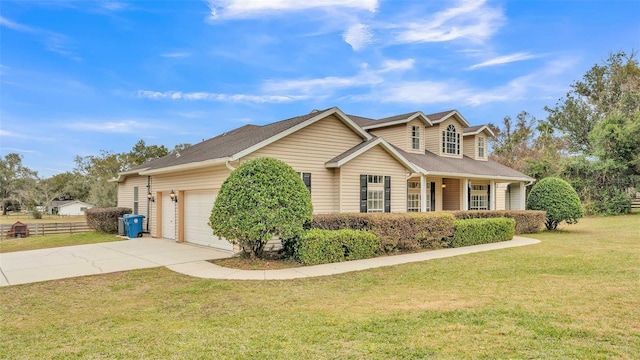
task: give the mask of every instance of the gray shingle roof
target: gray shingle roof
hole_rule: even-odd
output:
[[[378,122],[374,119],[352,115],[346,115],[355,122],[358,126],[362,127],[366,127],[366,126],[375,124]]]
[[[463,129],[463,133],[472,133],[476,131],[485,126],[486,125],[477,125],[479,126],[474,126],[465,128]]]
[[[365,147],[378,139],[377,137],[373,136],[372,138],[366,141],[364,141],[357,145],[351,148],[330,160],[326,162],[329,163],[337,162],[351,155],[361,149]]]
[[[428,172],[443,173],[454,173],[493,177],[497,176],[502,177],[517,178],[525,180],[534,180],[534,179],[520,172],[501,164],[491,160],[485,161],[474,160],[466,156],[460,159],[456,158],[442,157],[428,151],[423,154],[416,154],[406,152],[393,145],[392,146],[401,154],[411,162]]]
[[[179,156],[175,153],[153,160],[132,169],[130,170],[139,170],[146,169],[150,170],[179,165],[199,162],[214,159],[229,157],[253,146],[265,140],[318,115],[326,110],[318,112],[314,112],[304,115],[261,126],[253,125],[246,125],[197,144],[180,151]]]
[[[425,115],[432,121],[437,121],[454,111],[457,111],[454,109],[446,111]]]

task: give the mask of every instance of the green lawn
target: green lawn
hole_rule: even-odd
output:
[[[542,244],[333,276],[289,281],[222,281],[191,278],[160,268],[0,288],[0,358],[59,359],[75,358],[226,359],[425,359],[633,359],[640,353],[640,215],[582,219],[578,225],[562,226],[560,232],[535,234]]]
[[[26,238],[8,239],[0,241],[0,253],[58,247],[65,246],[117,241],[123,240],[112,234],[106,234],[93,231],[81,233],[38,236],[34,236]]]

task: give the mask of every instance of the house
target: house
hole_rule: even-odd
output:
[[[53,201],[49,210],[49,214],[66,215],[85,215],[85,210],[92,208],[95,206],[80,201],[72,200],[65,200],[63,201]]]
[[[151,235],[225,249],[233,249],[228,242],[215,237],[207,224],[212,207],[222,183],[241,162],[260,157],[278,158],[297,170],[310,191],[315,213],[356,212],[416,212],[475,209],[524,209],[525,188],[535,180],[517,171],[488,159],[488,142],[493,134],[487,126],[471,126],[461,114],[454,110],[426,115],[421,111],[380,119],[374,119],[344,114],[338,107],[334,107],[262,126],[246,125],[122,173],[118,177],[118,206],[131,207],[134,213],[145,215],[148,221],[146,226]]]

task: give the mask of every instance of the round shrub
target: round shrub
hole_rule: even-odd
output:
[[[290,166],[279,160],[271,158],[258,158],[246,162],[239,166],[223,183],[211,213],[209,224],[215,235],[226,238],[233,244],[239,244],[245,253],[252,257],[261,257],[265,244],[275,236],[287,239],[299,236],[303,231],[303,223],[311,220],[312,208],[310,194],[300,177]]]
[[[578,219],[584,215],[582,206],[577,192],[566,181],[559,178],[549,177],[538,182],[532,189],[528,197],[526,206],[528,210],[542,210],[546,211],[546,216],[545,225],[548,230],[554,230],[560,222],[565,221],[569,224],[577,223]]]

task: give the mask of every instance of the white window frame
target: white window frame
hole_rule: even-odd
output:
[[[443,154],[452,155],[460,155],[460,133],[456,129],[456,127],[451,123],[444,132],[443,130],[442,149]]]
[[[485,156],[485,152],[486,148],[485,143],[485,138],[481,136],[479,137],[478,138],[478,157],[480,158],[484,158]]]
[[[420,130],[420,126],[412,126],[412,149],[415,150],[420,150],[420,135],[421,137]]]
[[[486,194],[483,195],[479,194],[473,194],[472,193],[471,198],[470,210],[487,210],[488,208],[488,195]]]
[[[384,184],[384,176],[380,175],[367,175],[367,180],[368,184]]]
[[[381,190],[377,189],[367,189],[367,212],[384,212],[384,189]]]

